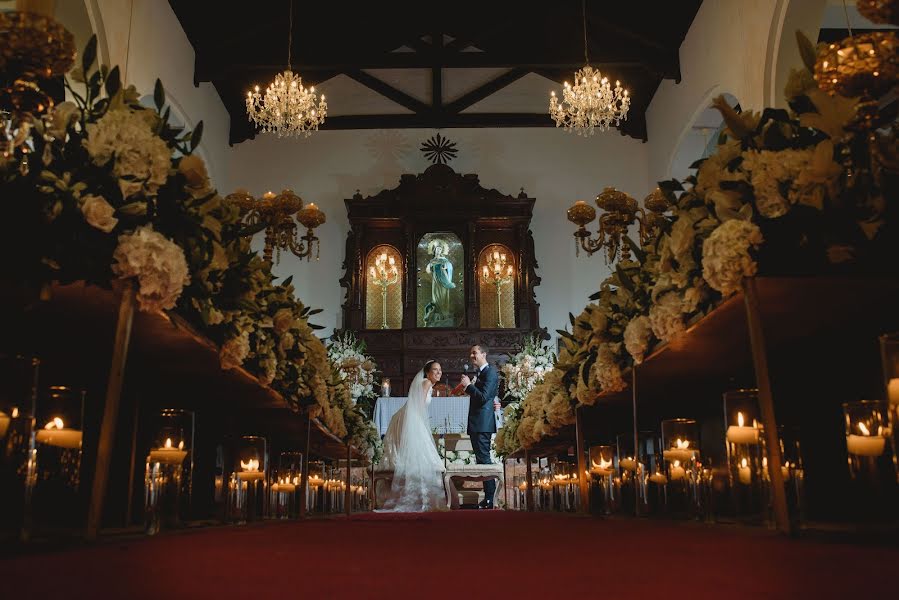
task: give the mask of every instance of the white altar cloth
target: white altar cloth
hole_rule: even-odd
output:
[[[434,397],[428,407],[430,429],[439,433],[466,433],[469,404],[469,396],[452,396],[448,397]],[[407,397],[382,397],[377,399],[374,409],[373,419],[381,437],[385,434],[392,417],[406,402]]]

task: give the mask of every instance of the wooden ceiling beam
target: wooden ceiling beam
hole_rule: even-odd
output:
[[[473,105],[523,77],[532,71],[523,68],[515,68],[497,77],[455,100],[446,107],[447,111],[451,113],[459,113]]]
[[[345,75],[378,93],[396,103],[414,112],[419,113],[428,111],[430,107],[426,104],[393,87],[381,80],[359,69],[352,69],[344,72]]]

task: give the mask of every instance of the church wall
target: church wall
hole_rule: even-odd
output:
[[[758,110],[772,104],[783,105],[779,99],[790,66],[798,66],[798,53],[795,49],[795,29],[801,29],[815,38],[826,0],[704,0],[680,48],[681,83],[664,79],[647,110],[650,183],[676,175],[675,155],[696,119],[709,105],[712,98],[723,93],[731,93],[744,109]]]
[[[647,145],[613,132],[583,138],[554,129],[451,129],[440,132],[458,143],[459,155],[450,165],[459,173],[477,173],[484,188],[495,188],[505,194],[518,195],[520,188],[536,200],[532,223],[541,283],[536,289],[542,324],[552,332],[567,325],[567,312],[579,312],[609,272],[601,255],[575,257],[573,225],[567,221],[565,211],[576,199],[592,200],[603,187],[611,184],[641,200],[650,190],[647,185]],[[321,131],[304,140],[288,140],[265,135],[233,147],[228,166],[230,182],[255,194],[290,187],[307,202],[316,202],[326,213],[329,221],[317,230],[321,243],[321,260],[306,262],[285,254],[274,270],[281,276],[293,275],[299,297],[308,304],[325,309],[316,319],[328,332],[341,325],[341,306],[345,291],[339,286],[349,225],[343,200],[352,196],[358,188],[364,197],[398,185],[402,173],[421,173],[429,164],[418,150],[421,143],[436,133],[432,130],[369,130],[361,131]],[[257,235],[256,246],[261,249],[262,239]]]
[[[156,78],[162,79],[172,112],[192,130],[201,119],[204,123],[203,138],[198,152],[207,163],[211,177],[218,187],[227,187],[226,167],[229,150],[228,139],[230,119],[214,87],[207,82],[195,87],[193,81],[194,51],[168,2],[157,0],[83,0],[99,43],[99,58],[111,66],[119,65],[126,84],[133,84],[142,95],[152,95]],[[57,12],[64,25],[68,25],[62,12]]]

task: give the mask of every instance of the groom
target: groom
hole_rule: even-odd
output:
[[[476,370],[473,380],[466,375],[461,376],[461,384],[470,398],[467,430],[475,453],[478,464],[491,464],[490,447],[492,434],[496,432],[494,409],[499,407],[499,402],[495,400],[498,392],[499,378],[497,371],[487,363],[488,348],[482,344],[471,346],[470,358]],[[485,499],[479,503],[478,508],[485,509],[492,509],[497,482],[491,479],[484,482]]]

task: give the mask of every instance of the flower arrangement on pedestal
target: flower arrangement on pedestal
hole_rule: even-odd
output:
[[[721,96],[712,103],[722,114],[725,127],[714,154],[691,165],[697,172],[683,181],[663,181],[658,184],[675,209],[655,236],[639,246],[627,238],[636,261],[621,261],[579,317],[570,316],[572,331],[559,331],[563,346],[553,371],[528,393],[512,417],[518,424],[496,440],[507,454],[517,443],[529,448],[573,419],[574,407],[593,405],[599,396],[626,390],[625,371],[643,361],[652,348],[684,333],[690,321],[705,314],[740,289],[742,280],[758,273],[812,273],[840,267],[839,240],[822,240],[822,232],[835,222],[857,224],[862,231],[867,221],[884,216],[886,202],[897,200],[884,190],[899,172],[899,149],[895,125],[879,131],[871,128],[870,113],[860,109],[860,100],[831,95],[818,88],[812,74],[816,54],[809,41],[799,38],[806,69],[793,72],[785,91],[792,110],[766,109],[760,113],[735,111]],[[886,266],[895,272],[895,252]]]
[[[376,463],[380,458],[382,444],[377,429],[372,421],[373,403],[377,396],[374,386],[374,379],[377,372],[377,366],[373,358],[366,353],[364,342],[357,339],[353,331],[345,331],[341,333],[335,333],[328,348],[328,359],[332,367],[335,379],[343,390],[340,397],[347,437],[354,447],[363,451]]]
[[[81,280],[108,288],[116,279],[134,282],[138,307],[147,312],[170,310],[180,315],[219,346],[222,369],[242,367],[283,396],[296,409],[309,405],[312,416],[321,416],[335,435],[346,436],[345,410],[353,405],[339,377],[335,378],[323,342],[317,338],[309,318],[317,313],[298,301],[290,278],[277,284],[268,263],[250,251],[248,240],[239,237],[239,210],[223,200],[214,189],[202,159],[192,154],[201,140],[202,122],[191,132],[171,125],[162,82],[156,81],[153,109],[142,105],[135,87],[123,87],[118,70],[96,65],[96,38],[92,38],[83,52],[81,65],[64,81],[73,101],[60,103],[47,115],[23,121],[14,144],[0,155],[0,197],[17,199],[7,207],[6,218],[18,228],[19,235],[0,238],[15,245],[5,249],[18,258],[3,263],[0,278],[38,289],[52,282],[68,283]]]

